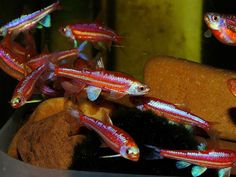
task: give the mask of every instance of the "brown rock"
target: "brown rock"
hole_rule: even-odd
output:
[[[14,158],[18,159],[17,146],[17,142],[20,135],[21,135],[22,129],[26,128],[29,125],[33,122],[35,121],[42,120],[50,116],[59,112],[63,111],[64,107],[64,98],[53,98],[43,102],[40,104],[39,105],[34,112],[21,128],[18,130],[11,143],[8,149],[8,155],[9,155]],[[56,105],[58,106],[55,106]]]
[[[104,102],[98,103],[93,103],[86,101],[80,102],[80,104],[75,106],[70,102],[62,98],[55,98],[44,101],[40,104],[32,114],[28,120],[19,130],[15,136],[9,148],[8,153],[13,157],[21,159],[26,162],[34,165],[47,168],[68,169],[72,162],[74,148],[77,144],[82,142],[86,137],[77,134],[79,129],[77,120],[71,117],[65,113],[64,109],[69,106],[80,109],[85,115],[93,117],[98,119],[102,121],[105,121],[106,114],[109,114],[112,108],[111,103]]]
[[[217,130],[221,138],[234,141],[236,140],[236,127],[235,123],[236,117],[231,115],[236,106],[236,99],[229,90],[227,86],[227,79],[236,78],[236,73],[225,70],[219,69],[177,58],[171,57],[158,57],[151,60],[146,64],[144,73],[145,83],[150,86],[151,90],[149,95],[176,104],[184,105],[193,113],[212,123],[213,129]]]
[[[68,169],[72,162],[73,151],[77,143],[81,143],[85,137],[78,135],[71,136],[71,124],[77,124],[75,119],[72,118],[65,115],[66,114],[62,112],[55,115],[39,121],[34,122],[22,130],[21,135],[18,140],[18,144],[17,148],[20,156],[23,161],[34,165],[47,168]],[[68,121],[68,119],[73,119],[73,120]]]

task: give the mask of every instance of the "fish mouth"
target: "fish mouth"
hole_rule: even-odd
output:
[[[129,158],[133,161],[138,161],[140,156],[140,154],[138,152],[137,154],[133,154],[131,158]]]
[[[150,87],[146,86],[145,87],[145,88],[143,92],[143,94],[146,94],[150,91]]]
[[[210,14],[208,13],[207,12],[204,16],[204,20],[207,25],[210,21]]]

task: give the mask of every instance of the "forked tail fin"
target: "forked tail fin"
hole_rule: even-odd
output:
[[[146,148],[147,146],[147,151],[143,156],[144,159],[149,160],[154,160],[163,159],[163,156],[159,153],[162,151],[158,148],[152,145],[145,145]]]

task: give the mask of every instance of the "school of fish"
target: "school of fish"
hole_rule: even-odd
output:
[[[50,13],[61,8],[59,0],[47,7],[27,15],[23,15],[17,19],[13,20],[0,28],[0,34],[3,38],[0,44],[0,67],[5,73],[19,81],[13,93],[10,103],[13,108],[18,108],[28,103],[36,102],[42,100],[31,100],[32,97],[37,94],[49,97],[57,97],[71,93],[75,93],[79,95],[81,91],[85,91],[89,100],[93,101],[97,100],[102,93],[113,99],[120,99],[126,95],[130,97],[130,102],[138,109],[142,111],[151,110],[153,113],[168,119],[170,123],[182,124],[201,128],[207,132],[212,128],[210,123],[206,121],[202,118],[176,105],[157,98],[145,96],[150,90],[149,86],[126,74],[118,72],[106,70],[103,64],[102,58],[97,59],[89,58],[83,52],[88,43],[100,46],[99,50],[106,48],[110,49],[113,43],[120,44],[123,38],[110,29],[103,25],[96,23],[85,23],[69,24],[59,29],[60,33],[71,40],[75,47],[69,50],[37,54],[35,43],[31,29],[36,28],[51,27],[51,22]],[[236,162],[236,152],[229,150],[216,149],[204,150],[173,150],[163,149],[150,145],[145,146],[153,150],[150,156],[144,157],[148,160],[162,159],[163,157],[177,160],[176,168],[184,168],[190,166],[191,164],[195,165],[192,169],[192,176],[196,177],[202,174],[208,168],[218,169],[219,177],[223,177],[226,173],[230,177],[230,170]],[[141,153],[135,141],[128,133],[112,124],[108,115],[109,123],[106,123],[87,116],[75,108],[69,108],[68,113],[77,120],[79,125],[84,126],[96,132],[107,146],[113,150],[117,154],[101,158],[116,157],[122,157],[132,161],[138,161]],[[216,38],[225,44],[230,45],[236,45],[236,20],[235,16],[229,15],[222,15],[215,13],[207,13],[204,18],[206,23]],[[234,95],[236,95],[236,78],[228,81],[228,86]],[[25,46],[16,40],[16,36],[23,33]]]

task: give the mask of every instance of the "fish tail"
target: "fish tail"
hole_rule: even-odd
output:
[[[60,0],[58,0],[58,1],[50,5],[49,8],[53,8],[51,9],[56,10],[62,9],[61,8],[60,2],[61,4]]]
[[[152,145],[146,145],[144,146],[148,149],[147,150],[143,156],[144,159],[147,160],[154,160],[163,159],[163,156],[159,153],[161,153],[161,149],[158,148]]]
[[[44,86],[43,84],[40,88],[40,91],[45,95],[52,97],[58,97],[59,93],[55,90],[44,84]]]
[[[88,41],[84,41],[83,44],[82,42],[78,48],[78,57],[83,59],[87,61],[88,61],[88,57],[83,53],[82,54],[81,50],[82,52],[88,43]]]
[[[45,75],[48,77],[46,77],[47,79],[45,80],[50,80],[54,78],[55,77],[56,77],[55,71],[56,69],[55,63],[54,65],[53,63],[49,61],[45,63],[46,70],[45,74],[46,73]]]
[[[115,40],[116,43],[119,44],[124,40],[124,36],[116,35]]]
[[[58,0],[58,1],[54,3],[54,8],[57,9],[61,9],[62,8],[60,4],[60,1]]]

